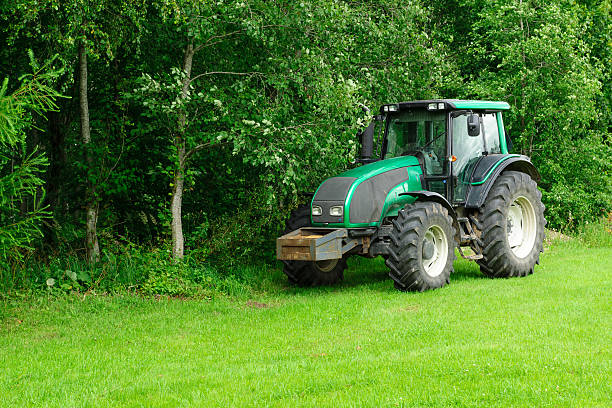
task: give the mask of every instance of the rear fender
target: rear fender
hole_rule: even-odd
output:
[[[512,154],[498,154],[494,155],[483,156],[477,164],[471,176],[469,189],[467,193],[466,208],[480,208],[483,204],[493,184],[500,174],[505,171],[518,171],[528,174],[534,181],[538,182],[541,178],[539,173],[527,156]]]

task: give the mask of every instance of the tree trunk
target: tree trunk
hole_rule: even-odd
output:
[[[172,224],[172,236],[173,252],[172,252],[174,261],[178,261],[184,257],[184,240],[182,226],[182,201],[184,177],[184,165],[179,165],[175,172],[173,181],[174,185],[173,190],[171,206]],[[182,162],[185,152],[185,148],[184,145],[178,148],[178,155],[179,162]]]
[[[182,112],[179,116],[178,131],[174,137],[174,144],[177,151],[177,167],[174,174],[174,186],[171,200],[172,230],[173,260],[178,261],[184,257],[184,240],[182,226],[182,201],[186,160],[186,148],[184,136],[186,123],[186,113]],[[183,66],[184,76],[181,97],[185,98],[188,93],[191,76],[193,57],[195,52],[192,41],[187,46],[185,50]]]
[[[79,58],[79,97],[81,136],[86,152],[87,170],[88,172],[92,171],[92,159],[88,148],[91,141],[88,104],[87,83],[87,53],[84,45],[81,41],[78,52]],[[87,258],[88,262],[93,263],[97,262],[100,256],[100,252],[97,235],[97,227],[98,209],[95,197],[95,186],[91,184],[88,177],[86,195],[85,199],[86,205],[86,243]]]

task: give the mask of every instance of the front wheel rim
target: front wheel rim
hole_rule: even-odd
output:
[[[507,240],[511,250],[519,258],[526,258],[531,252],[535,243],[537,228],[536,216],[534,208],[530,200],[523,196],[518,196],[511,204],[508,209],[507,224]]]
[[[444,270],[447,262],[448,254],[448,239],[443,229],[437,225],[433,225],[426,231],[422,245],[422,267],[426,274],[431,277],[438,277]]]
[[[332,271],[336,266],[338,263],[338,259],[328,259],[330,260],[316,261],[314,263],[315,267],[320,271],[324,273],[328,273]]]

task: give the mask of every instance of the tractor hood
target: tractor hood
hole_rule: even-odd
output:
[[[355,227],[376,226],[384,216],[406,202],[415,200],[409,196],[397,196],[401,192],[421,190],[420,176],[422,172],[416,157],[410,156],[404,156],[391,159],[382,160],[352,169],[324,181],[316,191],[311,204],[313,210],[312,223],[316,226],[345,227]]]

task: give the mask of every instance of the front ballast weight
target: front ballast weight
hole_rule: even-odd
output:
[[[335,229],[306,227],[296,230],[277,238],[277,259],[284,261],[308,261],[313,262],[340,259],[348,253],[355,253],[354,249],[359,248],[358,253],[367,254],[370,244],[370,231],[366,230],[351,230],[350,235],[348,229],[344,228]]]

